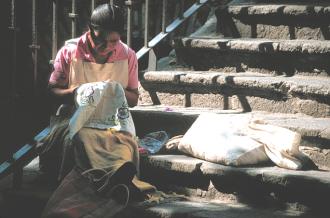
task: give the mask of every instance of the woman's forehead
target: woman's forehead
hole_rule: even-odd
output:
[[[120,34],[116,31],[113,31],[109,30],[111,31],[107,30],[109,31],[98,30],[94,30],[95,33],[99,35],[105,35],[116,34]]]

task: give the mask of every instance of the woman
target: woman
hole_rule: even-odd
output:
[[[118,211],[113,208],[123,208],[133,196],[143,199],[147,191],[154,191],[154,187],[137,179],[136,174],[139,167],[139,156],[134,131],[126,131],[126,129],[116,129],[114,125],[106,119],[88,119],[72,138],[68,137],[69,133],[70,121],[66,120],[54,125],[50,134],[43,142],[41,148],[41,165],[44,171],[54,171],[54,165],[51,161],[52,153],[60,154],[59,169],[55,167],[57,176],[61,180],[71,168],[67,163],[73,159],[71,152],[73,149],[74,163],[75,167],[64,179],[49,201],[44,212],[44,217],[83,217],[88,214],[93,214],[93,217],[107,217]],[[105,4],[97,7],[92,13],[88,31],[78,38],[69,41],[59,51],[54,63],[54,70],[50,77],[49,84],[50,92],[64,103],[73,104],[77,97],[77,93],[89,92],[92,98],[92,93],[85,88],[86,84],[93,86],[94,82],[106,81],[118,88],[109,91],[121,92],[124,97],[122,106],[114,109],[118,112],[114,119],[129,118],[122,115],[128,110],[128,106],[136,106],[138,99],[138,67],[135,52],[120,40],[120,33],[123,29],[124,21],[123,14],[120,7]],[[101,107],[98,111],[105,111],[108,102],[103,102]],[[78,115],[76,109],[74,117]],[[117,99],[110,99],[111,102]],[[112,96],[122,96],[117,94]]]

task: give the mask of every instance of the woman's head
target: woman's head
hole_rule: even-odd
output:
[[[89,26],[91,33],[92,38],[95,44],[98,45],[106,44],[108,42],[117,42],[120,38],[120,33],[123,32],[124,26],[124,18],[123,13],[121,8],[115,5],[106,4],[102,4],[95,8],[91,16]]]
[[[120,33],[123,31],[124,27],[124,18],[123,13],[121,8],[115,5],[106,4],[102,4],[95,8],[92,13],[90,20],[90,26],[93,30],[98,31],[112,32],[116,32]]]

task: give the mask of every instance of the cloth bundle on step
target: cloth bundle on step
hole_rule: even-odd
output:
[[[306,167],[315,167],[310,159],[303,153],[299,150],[299,146],[301,141],[301,135],[298,133],[285,128],[268,124],[262,120],[255,120],[250,122],[248,135],[255,140],[263,144],[266,153],[269,158],[278,166],[284,168],[297,170]]]
[[[178,150],[198,158],[212,162],[226,165],[237,166],[257,164],[269,160],[264,150],[263,144],[252,139],[246,133],[250,119],[243,116],[232,116],[208,113],[199,116],[190,128],[184,135],[178,146]]]
[[[310,161],[308,157],[299,151],[299,145],[301,137],[300,134],[284,128],[268,124],[266,122],[254,119],[252,116],[239,115],[217,114],[207,113],[199,116],[180,141],[178,145],[178,150],[182,152],[207,161],[226,165],[237,166],[252,165],[261,163],[266,161],[271,160],[278,166],[284,168],[297,170],[303,168],[306,163]]]

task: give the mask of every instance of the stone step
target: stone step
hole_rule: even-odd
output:
[[[208,218],[221,217],[228,218],[242,216],[243,213],[246,218],[262,217],[279,218],[283,218],[295,216],[310,218],[315,217],[314,213],[307,211],[302,211],[293,209],[271,208],[273,207],[263,208],[253,207],[249,205],[241,203],[213,202],[202,200],[191,200],[187,199],[183,200],[169,198],[158,203],[142,203],[129,205],[125,210],[115,216],[118,218],[137,218],[141,217],[148,218],[160,218],[164,217],[173,218],[180,217],[203,218]],[[34,205],[39,200],[32,198],[22,197],[19,193],[15,196],[11,196],[11,201],[16,204],[16,208],[22,204],[28,205],[30,208],[24,207],[19,210],[16,209],[15,213],[10,213],[8,217],[12,218],[27,217],[39,217],[42,210],[42,206]],[[28,204],[25,204],[27,200]]]
[[[246,72],[271,73],[290,76],[297,74],[316,76],[329,76],[330,72],[330,62],[328,61],[330,54],[330,41],[310,40],[282,40],[242,38],[238,39],[228,38],[201,38],[188,37],[184,38],[179,38],[174,41],[176,52],[178,58],[194,68],[194,70],[212,70],[231,72]]]
[[[319,18],[324,19],[325,23],[330,23],[329,19],[330,17],[330,3],[324,4],[313,4],[313,1],[312,4],[300,4],[302,5],[292,4],[289,3],[287,4],[241,4],[235,5],[235,3],[228,4],[228,11],[231,15],[236,16],[270,16],[269,18],[275,18],[271,16],[276,16],[284,22],[290,22],[289,18],[309,18],[309,21],[313,21],[313,19]],[[268,22],[265,20],[261,20],[258,22]],[[279,20],[273,20],[273,22],[279,22]]]
[[[186,108],[170,106],[137,106],[139,107],[132,108],[131,111],[135,124],[138,136],[142,137],[146,134],[152,132],[162,130],[166,131],[171,137],[178,135],[183,135],[188,130],[200,113],[209,112],[220,114],[230,117],[242,117],[251,116],[262,119],[271,124],[287,128],[300,133],[302,136],[302,140],[300,149],[311,158],[320,169],[330,170],[330,118],[316,118],[300,114],[294,114],[272,113],[259,111],[255,111],[247,113],[243,113],[237,110],[219,110],[203,108]]]
[[[166,198],[158,203],[152,202],[131,203],[124,211],[116,215],[116,217],[125,218],[143,217],[147,218],[168,217],[198,217],[202,218],[221,217],[237,217],[244,213],[244,217],[252,218],[255,217],[261,217],[282,218],[295,216],[304,217],[313,217],[316,215],[309,211],[295,208],[285,208],[274,205],[267,205],[267,207],[262,208],[240,202],[235,202],[231,200],[214,200],[202,198],[179,195],[169,193]],[[0,202],[0,216],[4,218],[39,217],[47,201],[54,190],[54,187],[44,180],[40,179],[40,173],[37,166],[39,160],[35,159],[33,165],[25,168],[23,172],[24,176],[23,188],[15,190],[10,188],[10,176],[0,183],[0,196],[4,202]]]
[[[238,203],[216,202],[212,202],[200,200],[173,200],[169,199],[152,206],[143,206],[143,203],[141,206],[131,207],[130,210],[124,211],[127,213],[119,214],[118,218],[137,218],[141,217],[146,218],[181,218],[185,217],[194,218],[214,218],[218,217],[225,218],[241,217],[250,218],[260,217],[279,218],[291,217],[295,216],[304,217],[309,217],[311,218],[315,216],[313,213],[290,209],[287,210],[278,208],[260,208],[251,206],[246,204]]]
[[[39,169],[39,159],[35,157],[27,166],[23,168],[23,182],[21,188],[13,188],[12,185],[13,175],[11,174],[6,177],[0,181],[0,218],[10,218],[33,217],[38,218],[41,214],[42,210],[53,191],[55,190],[57,185],[54,181],[50,181],[47,177],[43,176]]]
[[[330,2],[324,1],[273,1],[248,0],[244,1],[232,1],[225,7],[220,7],[215,11],[219,22],[219,27],[225,36],[262,38],[301,39],[328,40],[330,39],[328,26],[330,22]]]
[[[169,187],[181,187],[181,192],[189,195],[194,195],[206,199],[216,199],[220,196],[224,197],[224,193],[232,193],[236,200],[249,199],[251,204],[266,205],[266,201],[273,202],[270,204],[274,205],[276,201],[283,202],[289,202],[287,205],[295,203],[299,207],[306,207],[312,211],[317,211],[325,215],[328,205],[330,190],[330,176],[329,172],[315,171],[297,171],[287,170],[269,166],[259,167],[232,167],[215,164],[183,155],[152,155],[141,159],[141,167],[142,177],[147,181],[151,181],[159,187],[166,189]]]
[[[143,78],[140,82],[144,89],[151,92],[156,92],[176,94],[219,94],[227,96],[235,96],[230,99],[229,104],[231,109],[236,109],[241,108],[246,111],[261,110],[273,112],[292,113],[303,113],[317,117],[330,117],[330,77],[319,77],[295,76],[291,77],[266,75],[267,74],[249,73],[225,73],[209,71],[150,71],[145,73]],[[207,100],[204,105],[207,107]]]

